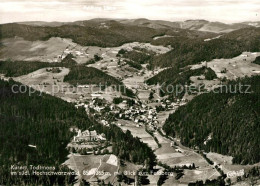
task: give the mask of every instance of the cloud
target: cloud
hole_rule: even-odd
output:
[[[205,19],[213,21],[231,22],[248,21],[259,21],[260,19],[256,14],[260,12],[260,0],[250,0],[246,1],[238,0],[44,0],[2,0],[0,6],[0,22],[2,23],[24,21],[68,21],[83,20],[95,18],[137,18],[160,19],[174,21],[190,19]]]

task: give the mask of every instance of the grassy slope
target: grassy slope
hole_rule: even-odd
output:
[[[0,73],[5,74],[5,76],[10,77],[16,77],[28,74],[42,68],[51,67],[65,67],[70,68],[74,66],[76,66],[76,62],[72,59],[74,57],[70,54],[66,56],[61,63],[50,63],[46,62],[30,61],[0,61]]]
[[[18,61],[0,61],[0,73],[4,74],[8,77],[16,77],[30,73],[39,69],[49,67],[53,67],[57,66],[53,63],[36,62]]]
[[[245,51],[249,51],[254,52],[260,50],[260,42],[258,38],[260,37],[260,28],[246,28],[229,33],[217,39],[206,42],[201,39],[191,39],[173,38],[175,39],[171,45],[174,49],[165,54],[154,57],[151,61],[151,67],[157,67],[155,66],[164,67],[169,67],[174,66],[183,67],[187,65],[194,64],[204,61],[209,61],[216,58],[231,58],[236,56],[240,54]]]
[[[74,85],[81,84],[89,84],[106,85],[108,86],[113,85],[120,88],[119,84],[122,87],[121,90],[124,95],[131,97],[135,96],[134,95],[132,91],[124,87],[122,82],[98,69],[90,67],[87,67],[83,65],[77,65],[75,61],[72,58],[74,57],[71,55],[66,56],[61,63],[53,63],[41,62],[13,61],[15,62],[9,61],[0,61],[0,73],[4,74],[9,77],[15,77],[22,76],[42,68],[51,67],[65,67],[70,68],[70,72],[66,77],[65,75],[64,81],[68,82]]]
[[[189,39],[181,37],[173,39],[170,43],[174,49],[164,54],[153,57],[150,61],[149,68],[159,67],[174,67],[161,72],[147,81],[149,84],[153,84],[166,82],[166,84],[170,84],[176,82],[181,81],[183,75],[179,76],[175,76],[178,71],[170,69],[179,69],[184,67],[188,65],[199,63],[203,61],[210,61],[217,58],[232,58],[240,55],[243,51],[260,52],[260,28],[247,28],[239,30],[224,35],[218,39],[213,40],[205,42],[201,39]]]

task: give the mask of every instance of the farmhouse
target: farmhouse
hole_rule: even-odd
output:
[[[89,88],[91,86],[87,85],[78,85],[78,88]]]
[[[98,94],[95,93],[91,94],[92,99],[101,98],[101,94]]]
[[[105,110],[105,107],[100,107],[98,106],[94,108],[97,112],[101,112],[104,108]]]
[[[0,79],[5,81],[9,81],[10,78],[8,78],[2,75],[1,77],[0,75]]]

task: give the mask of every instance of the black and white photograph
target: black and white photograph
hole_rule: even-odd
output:
[[[120,186],[260,186],[260,0],[0,0],[0,186]]]

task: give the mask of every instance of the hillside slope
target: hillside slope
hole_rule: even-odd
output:
[[[260,28],[247,28],[239,30],[227,34],[217,39],[209,40],[211,41],[206,42],[200,39],[189,39],[183,40],[180,38],[174,40],[171,44],[174,49],[164,54],[154,57],[150,62],[152,68],[157,67],[167,67],[176,66],[183,67],[187,65],[198,63],[204,61],[209,61],[213,59],[220,58],[231,58],[239,55],[245,51],[255,52],[260,51]]]
[[[259,26],[258,22],[254,23],[246,22],[243,23],[227,24],[219,22],[212,22],[205,20],[190,20],[174,22],[168,21],[158,20],[138,19],[124,19],[122,20],[116,20],[119,22],[125,24],[132,25],[136,25],[145,27],[156,28],[179,28],[184,29],[201,31],[217,33],[226,33],[244,28],[255,27]]]
[[[7,38],[11,38],[17,36],[22,37],[26,40],[32,41],[39,40],[47,40],[52,37],[70,38],[75,42],[84,46],[92,46],[109,47],[118,46],[128,42],[137,42],[135,41],[143,42],[147,42],[151,41],[154,36],[159,35],[164,33],[164,31],[154,29],[150,28],[127,25],[122,24],[115,21],[108,21],[105,25],[96,23],[89,23],[83,26],[75,25],[65,25],[54,27],[46,27],[17,24],[16,23],[0,25],[0,29],[1,35],[0,39]]]
[[[146,144],[142,143],[139,139],[132,136],[129,131],[125,133],[116,126],[106,127],[96,122],[92,117],[87,115],[84,109],[76,109],[72,103],[68,103],[55,97],[45,94],[40,95],[37,91],[29,96],[28,87],[25,92],[19,93],[19,83],[12,81],[7,82],[0,80],[0,124],[1,128],[0,133],[0,184],[5,185],[67,185],[73,183],[73,176],[22,176],[11,176],[10,171],[11,165],[17,165],[24,166],[28,165],[55,166],[55,171],[63,171],[67,172],[70,170],[63,170],[61,165],[67,157],[68,153],[66,146],[75,134],[69,130],[72,127],[77,127],[82,130],[88,129],[95,130],[100,134],[104,133],[106,137],[114,146],[114,154],[125,160],[130,160],[130,156],[133,157],[133,163],[142,163],[146,161],[153,165],[155,160],[155,156],[150,148]],[[35,148],[28,146],[30,145],[35,146]],[[12,85],[18,85],[13,88]]]
[[[260,150],[259,146],[260,142],[260,122],[259,118],[260,114],[260,90],[259,88],[260,76],[256,76],[251,78],[246,78],[229,84],[233,86],[228,86],[229,93],[225,93],[225,89],[222,93],[207,93],[196,97],[186,105],[181,107],[173,114],[169,116],[163,128],[167,135],[180,138],[183,144],[193,148],[197,147],[200,149],[207,151],[211,151],[223,154],[234,156],[233,163],[252,164],[260,161]],[[251,85],[251,89],[252,93],[231,93],[240,82],[243,85]],[[246,91],[246,86],[242,90]]]

